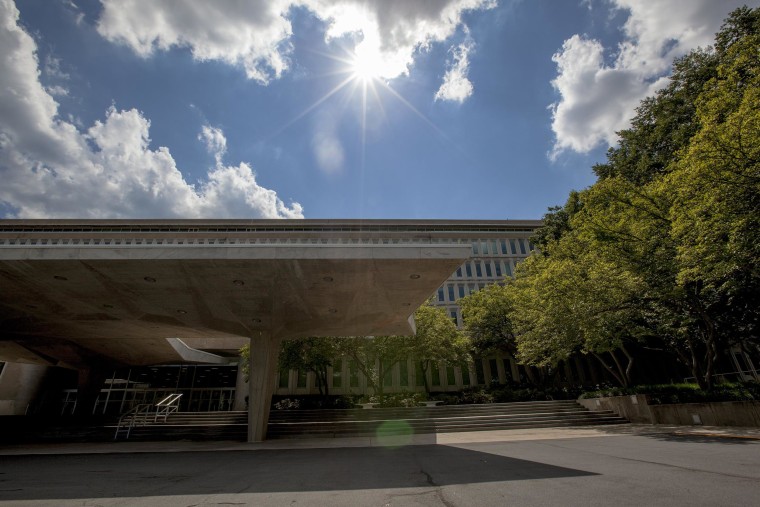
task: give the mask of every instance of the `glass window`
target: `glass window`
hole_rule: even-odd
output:
[[[505,269],[505,273],[509,276],[513,276],[512,269],[510,261],[505,261],[504,264]]]
[[[471,294],[477,291],[477,287],[476,284],[470,284],[468,285],[469,291],[470,295]]]
[[[455,371],[453,366],[448,366],[446,369],[447,385],[450,386],[456,386],[456,382]]]
[[[485,377],[483,365],[481,359],[477,358],[474,362],[476,377],[477,383],[480,385],[485,384]]]
[[[334,361],[333,366],[333,388],[342,388],[342,371],[343,361],[340,359]]]
[[[488,242],[486,241],[482,241],[481,244],[481,251],[483,255],[487,255],[489,253],[488,248]]]
[[[460,298],[466,297],[465,296],[465,289],[464,284],[458,284],[458,293]]]
[[[440,369],[439,365],[436,361],[432,361],[430,366],[431,376],[431,386],[440,386],[441,384],[440,373]]]
[[[425,382],[424,375],[423,365],[421,361],[415,361],[415,385],[421,387],[425,386]]]
[[[466,273],[468,278],[471,278],[472,276],[472,270],[471,265],[469,262],[465,265],[466,269]]]
[[[457,318],[457,314],[456,310],[451,310],[450,313],[451,318],[455,325],[458,325]]]
[[[453,284],[449,284],[447,288],[448,290],[449,301],[453,302],[454,301],[456,300],[455,295],[454,289],[454,285]]]
[[[496,359],[489,359],[490,379],[490,383],[494,384],[499,383],[499,379],[498,368]]]
[[[514,239],[510,239],[511,253],[514,255],[518,254],[517,253],[517,248],[516,243]]]
[[[502,240],[500,241],[501,247],[501,253],[505,255],[509,254],[508,253],[506,240]]]
[[[501,261],[495,261],[494,263],[496,276],[500,278],[502,276]]]
[[[505,376],[505,378],[507,382],[508,383],[513,380],[512,375],[510,360],[507,358],[502,358]]]
[[[349,361],[349,377],[350,387],[359,387],[359,375],[358,366],[355,361]]]
[[[456,276],[460,278],[462,277],[462,269],[460,266],[456,271]]]
[[[464,364],[461,368],[462,379],[462,383],[464,386],[468,386],[471,384],[470,379],[470,371],[468,366]]]
[[[520,251],[522,255],[527,255],[527,253],[525,245],[525,241],[524,239],[520,239],[519,238],[518,243],[519,241]]]
[[[443,302],[444,300],[444,291],[443,287],[440,287],[437,292],[437,297],[439,302]]]
[[[408,387],[409,383],[408,364],[406,360],[402,360],[399,364],[400,382],[400,387]]]
[[[481,262],[476,262],[475,264],[476,270],[476,274],[478,278],[482,277],[482,271]]]
[[[528,242],[528,246],[530,251],[534,251],[535,247],[533,243],[529,241]]]
[[[286,369],[281,369],[279,372],[279,376],[278,387],[281,388],[288,388],[289,386],[289,375],[290,371]]]
[[[391,387],[393,382],[393,363],[388,360],[382,360],[383,374],[383,387]]]
[[[486,261],[485,264],[485,269],[486,275],[487,277],[491,277],[493,276],[492,274],[491,263],[488,261]]]
[[[498,245],[498,241],[496,240],[491,240],[491,254],[496,255],[499,253]]]
[[[479,255],[479,243],[478,241],[474,241],[472,244],[472,247],[473,255]]]

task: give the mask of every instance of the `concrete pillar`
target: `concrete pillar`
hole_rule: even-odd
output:
[[[260,442],[265,440],[272,395],[274,391],[277,369],[277,362],[280,346],[280,340],[264,335],[251,338],[250,363],[248,417],[248,442]]]
[[[75,414],[83,416],[92,416],[95,402],[107,377],[106,371],[98,368],[90,367],[90,368],[79,370],[77,393],[77,400]]]
[[[0,365],[0,415],[24,415],[32,402],[37,398],[45,376],[49,367],[39,365],[7,362]]]
[[[242,411],[247,409],[245,397],[248,396],[249,387],[248,383],[245,379],[242,357],[238,364],[237,377],[236,375],[235,398],[233,410],[238,411]]]

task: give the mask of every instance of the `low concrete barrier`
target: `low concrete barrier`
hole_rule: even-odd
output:
[[[585,407],[593,411],[610,410],[634,423],[681,425],[738,426],[751,427],[760,427],[760,402],[754,401],[665,404],[650,405],[646,395],[622,396],[577,400]]]

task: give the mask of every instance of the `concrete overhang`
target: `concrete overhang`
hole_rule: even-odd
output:
[[[36,244],[0,244],[0,360],[37,362],[79,368],[94,361],[125,365],[144,365],[187,361],[194,354],[181,354],[166,338],[179,338],[189,348],[209,350],[237,348],[250,337],[261,334],[280,339],[308,336],[411,334],[410,315],[470,256],[470,245],[439,243],[377,244],[303,244],[103,245],[76,246],[35,241]]]

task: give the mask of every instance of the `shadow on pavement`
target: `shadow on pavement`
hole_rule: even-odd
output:
[[[167,453],[4,456],[0,465],[0,500],[19,500],[130,497],[259,492],[297,492],[438,486],[492,482],[590,476],[594,473],[465,449],[440,445],[420,445],[395,448],[354,448]]]

